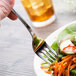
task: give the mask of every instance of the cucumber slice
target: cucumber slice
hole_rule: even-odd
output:
[[[60,49],[62,50],[66,47],[71,44],[73,45],[73,44],[70,40],[67,40],[63,41],[60,45]]]
[[[60,50],[65,53],[68,54],[74,54],[73,49],[72,51],[72,47],[68,47],[65,51],[63,49],[70,45],[73,46],[75,45],[68,39],[68,40],[63,41],[60,45]]]

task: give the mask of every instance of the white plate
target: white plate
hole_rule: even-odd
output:
[[[40,67],[42,62],[43,62],[39,57],[35,55],[34,60],[34,69],[37,76],[51,76],[48,74],[44,73],[44,72]],[[76,23],[76,21],[75,21],[73,22],[72,22],[62,27],[53,33],[51,35],[47,37],[45,41],[50,45],[56,40],[56,38],[60,32],[64,29],[66,29],[64,28],[71,24]]]

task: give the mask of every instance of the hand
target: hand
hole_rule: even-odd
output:
[[[16,15],[12,12],[11,11],[13,7],[14,3],[15,0],[0,0],[0,20],[1,20],[6,17],[8,16],[9,18],[13,20],[17,19]]]

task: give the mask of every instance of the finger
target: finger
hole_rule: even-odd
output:
[[[12,20],[16,20],[17,18],[17,16],[12,12],[7,16]]]
[[[0,20],[6,17],[7,16],[8,16],[12,9],[14,4],[14,0],[0,0]]]
[[[7,3],[8,3],[9,6],[10,4],[11,9],[13,7],[15,0],[3,0]]]

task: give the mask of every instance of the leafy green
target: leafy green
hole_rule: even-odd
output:
[[[40,42],[40,39],[36,37],[34,39],[34,43],[36,47],[37,47]]]
[[[76,35],[76,23],[72,24],[68,26],[62,31],[60,33],[58,36],[56,41],[51,45],[52,49],[54,49],[56,52],[58,48],[59,48],[58,43],[60,40],[65,40],[63,39],[71,38],[71,37]],[[59,56],[62,57],[62,56],[61,52]]]
[[[48,71],[52,71],[51,67],[49,70],[48,68]]]
[[[70,71],[72,73],[70,74],[76,75],[76,68]]]
[[[38,47],[38,46],[43,44],[44,42],[44,40],[40,38],[36,37],[33,39],[33,47],[35,51]]]
[[[72,35],[71,40],[74,45],[76,45],[76,35],[74,36],[73,37]]]
[[[62,40],[69,38],[74,38],[74,44],[76,45],[76,24],[75,22],[74,24],[72,24],[68,26],[62,31],[60,33],[58,36],[57,40],[51,45],[52,49],[54,49],[56,52],[58,48],[59,48],[58,43],[61,39]],[[70,71],[71,73],[71,75],[76,75],[76,68]],[[59,53],[58,56],[59,58],[60,56],[60,58],[64,56],[64,54],[63,53]],[[74,37],[74,36],[75,36],[75,37]]]
[[[55,41],[51,46],[51,48],[55,50],[56,52],[59,47],[57,41]]]
[[[68,26],[62,31],[60,33],[57,38],[57,39],[51,46],[51,48],[55,50],[57,52],[59,47],[58,44],[59,41],[62,40],[69,38],[74,38],[76,44],[76,24],[76,23],[74,23]],[[71,73],[71,75],[76,75],[76,68],[70,71]],[[61,58],[66,55],[60,52],[58,54],[59,59],[60,58]],[[41,64],[44,65],[46,63]],[[74,35],[75,37],[73,37]],[[50,68],[49,70],[51,70]],[[57,61],[58,61],[58,60],[57,59]],[[54,62],[53,61],[53,63],[54,63]]]
[[[68,26],[58,35],[57,41],[63,40],[70,37],[74,35],[76,35],[76,24],[72,24]]]
[[[60,58],[62,58],[64,55],[61,53],[59,53],[58,56]]]
[[[42,67],[44,65],[49,63],[46,62],[42,63],[41,64]]]

